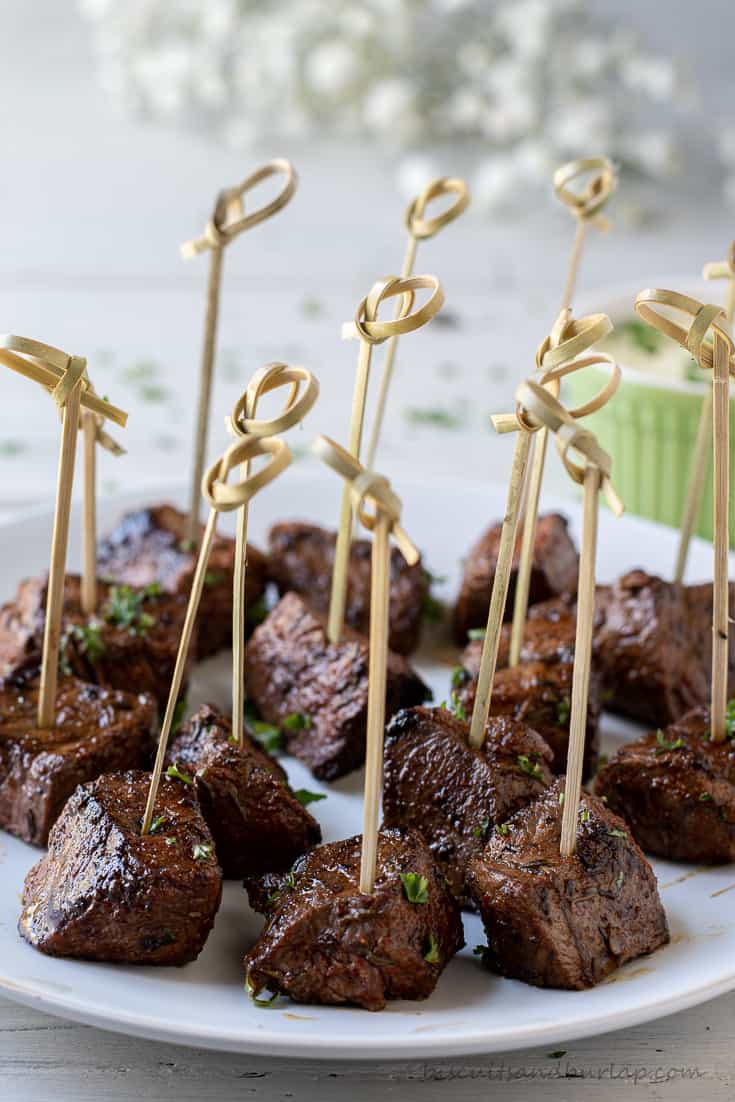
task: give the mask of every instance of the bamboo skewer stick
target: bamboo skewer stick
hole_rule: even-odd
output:
[[[444,177],[431,181],[412,202],[405,213],[405,221],[408,237],[401,273],[403,279],[410,277],[413,272],[419,240],[426,240],[434,236],[445,226],[460,216],[467,209],[470,199],[466,183],[460,178]],[[373,468],[382,429],[389,389],[392,379],[398,342],[398,336],[388,339],[366,459],[367,468]],[[433,200],[448,195],[456,195],[456,200],[440,214],[430,219],[424,218],[427,205]],[[395,316],[400,316],[400,302]]]
[[[57,478],[57,486],[46,605],[37,720],[40,729],[51,727],[54,721],[69,525],[69,519],[76,453],[76,443],[81,411],[91,411],[122,426],[126,424],[127,414],[94,394],[86,376],[86,360],[35,340],[12,334],[1,334],[0,339],[0,364],[42,386],[53,398],[62,415],[62,429]]]
[[[224,247],[243,231],[250,229],[279,211],[289,202],[296,190],[297,178],[292,165],[286,159],[274,159],[255,171],[236,187],[223,190],[218,196],[212,216],[202,237],[185,243],[182,247],[182,255],[187,259],[206,251],[210,251],[210,263],[207,288],[205,322],[194,444],[187,533],[186,537],[194,548],[198,543],[199,527],[200,490],[206,455],[209,413],[214,366]],[[265,179],[280,174],[285,176],[285,182],[281,192],[270,202],[246,215],[244,208],[244,196]]]
[[[615,168],[607,158],[588,158],[563,165],[554,175],[555,194],[570,209],[577,221],[576,229],[559,313],[552,329],[549,348],[554,349],[563,341],[566,329],[571,319],[571,307],[584,244],[589,225],[593,224],[602,229],[608,229],[608,223],[600,215],[601,210],[615,189],[617,182]],[[527,485],[525,507],[523,513],[523,528],[514,600],[509,660],[510,667],[518,664],[523,638],[527,613],[540,495],[544,472],[547,447],[547,430],[541,427],[534,442],[532,463]],[[580,178],[588,180],[582,191],[573,190],[569,185]]]
[[[287,445],[276,437],[249,437],[234,442],[219,460],[208,469],[203,478],[202,491],[210,506],[198,555],[168,699],[163,721],[141,829],[142,835],[149,832],[176,708],[180,695],[184,672],[194,624],[201,599],[219,513],[242,508],[262,489],[282,473],[291,463],[292,457]],[[266,466],[237,484],[229,485],[226,478],[232,469],[256,457],[270,455],[270,460]]]
[[[701,409],[680,531],[680,536],[675,566],[674,579],[677,584],[682,584],[685,575],[690,543],[700,512],[705,481],[709,464],[713,422],[713,389],[710,383],[706,389]],[[732,243],[726,261],[709,263],[704,266],[703,276],[708,279],[727,278],[725,314],[727,321],[731,327],[735,313],[735,242]]]
[[[515,414],[494,416],[493,423],[497,432],[518,431],[506,508],[503,523],[499,550],[470,728],[469,744],[478,749],[483,743],[490,710],[500,637],[516,538],[520,500],[527,463],[531,434],[548,428],[546,422],[537,418],[519,401]],[[537,378],[538,388],[546,387],[567,424],[574,425],[577,420],[603,407],[617,391],[621,376],[619,366],[608,356],[599,352],[585,357],[576,355],[600,338],[594,334],[610,330],[610,321],[605,315],[592,315],[570,324],[565,351],[561,346],[552,353],[552,364]],[[610,379],[598,393],[586,403],[568,411],[556,399],[562,377],[596,364],[605,364],[611,368]],[[551,338],[540,346],[543,351]]]
[[[670,290],[648,289],[639,293],[635,304],[637,312],[647,322],[688,350],[702,369],[712,371],[713,526],[713,584],[712,673],[710,708],[710,727],[712,741],[723,741],[726,736],[729,612],[728,557],[729,539],[729,377],[735,374],[735,358],[733,341],[727,330],[727,318],[721,307],[711,304],[704,304],[693,298]],[[687,315],[692,319],[688,327],[681,326],[666,313],[660,312],[660,307]],[[712,338],[706,338],[711,328]]]
[[[444,298],[440,282],[433,276],[413,276],[407,279],[391,276],[375,282],[368,295],[359,305],[353,322],[343,327],[343,338],[359,337],[360,347],[353,396],[349,440],[349,454],[359,460],[361,449],[366,397],[370,371],[373,345],[421,328],[433,318],[442,306]],[[342,495],[332,577],[327,631],[330,642],[339,643],[343,631],[347,588],[347,576],[352,533],[352,503],[350,487],[346,484]],[[398,315],[391,321],[380,322],[377,315],[381,302],[400,295]],[[416,290],[427,289],[432,292],[424,304],[412,312]]]
[[[282,433],[301,423],[316,401],[319,393],[319,385],[315,376],[306,369],[278,362],[268,365],[256,373],[236,406],[230,421],[231,430],[236,436],[246,439],[262,438]],[[233,737],[241,748],[244,744],[245,672],[246,597],[247,534],[249,505],[246,501],[237,513],[236,545],[233,582],[234,591],[233,610],[233,700],[232,715]],[[278,417],[270,420],[255,420],[259,400],[265,394],[283,386],[289,386],[289,393],[284,409]],[[250,460],[246,459],[240,466],[239,475],[241,482],[247,482],[250,472]]]
[[[96,450],[98,444],[115,456],[124,455],[125,451],[103,428],[103,418],[98,414],[90,410],[83,410],[81,417],[81,425],[83,441],[83,526],[82,533],[83,551],[81,585],[81,606],[84,614],[90,616],[95,613],[98,599],[96,548],[97,542],[96,463]]]
[[[385,721],[389,620],[390,560],[390,538],[391,534],[408,565],[414,565],[420,557],[417,550],[400,525],[401,503],[384,477],[366,469],[348,452],[328,437],[321,436],[313,444],[312,451],[345,480],[355,505],[356,514],[365,528],[373,532],[371,555],[371,593],[368,710],[362,844],[359,888],[361,893],[369,894],[373,892],[376,874],[383,764],[383,741]],[[374,513],[367,513],[365,506],[368,500],[373,503]]]

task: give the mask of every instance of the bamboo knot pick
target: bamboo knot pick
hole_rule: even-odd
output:
[[[359,888],[362,893],[372,893],[375,882],[383,764],[383,741],[385,721],[389,622],[390,562],[390,535],[394,538],[401,552],[409,563],[418,561],[418,552],[400,524],[401,503],[386,478],[364,468],[355,457],[326,436],[319,436],[312,446],[313,453],[343,478],[355,502],[357,512],[362,522],[373,534],[371,553],[370,622],[368,697],[363,823]],[[366,501],[371,501],[374,512],[368,512]]]
[[[443,177],[430,181],[408,207],[405,214],[405,225],[411,237],[424,240],[436,235],[440,230],[460,216],[466,209],[470,200],[469,190],[465,181],[455,177]],[[432,218],[424,218],[426,208],[431,201],[447,195],[456,195],[455,200],[439,214]]]
[[[321,435],[312,444],[312,452],[347,482],[356,514],[365,528],[372,532],[375,528],[379,511],[390,520],[390,531],[408,565],[414,565],[420,558],[418,551],[401,526],[401,502],[384,476],[368,470],[353,456],[329,437]],[[366,499],[372,499],[375,511],[371,514],[366,508]]]
[[[574,160],[560,167],[555,173],[553,179],[554,188],[557,198],[567,206],[575,217],[582,221],[592,222],[598,229],[606,230],[610,227],[608,221],[599,213],[617,187],[616,168],[607,157],[590,157]],[[569,186],[574,181],[586,179],[586,184],[577,191]]]
[[[375,282],[369,293],[359,304],[353,321],[344,324],[342,328],[342,339],[358,338],[371,345],[379,344],[391,338],[415,331],[425,325],[438,313],[444,302],[444,293],[439,280],[434,275],[421,275],[404,278],[391,275]],[[392,319],[382,321],[378,319],[378,311],[382,302],[396,296],[403,296],[397,315]],[[416,290],[429,289],[431,294],[424,304],[411,314]]]
[[[713,583],[712,672],[710,706],[711,738],[722,742],[726,736],[726,720],[728,676],[729,594],[728,575],[729,521],[730,411],[730,376],[735,375],[734,344],[727,329],[728,319],[720,306],[702,303],[692,297],[665,289],[646,289],[637,296],[635,308],[643,319],[689,351],[703,370],[712,372],[713,534]],[[676,570],[676,580],[682,581],[687,547],[693,519],[688,507],[683,525]],[[691,319],[688,325],[680,325],[666,311],[682,314]]]
[[[294,168],[288,160],[279,158],[267,163],[249,175],[237,186],[222,190],[217,197],[213,213],[202,236],[184,243],[181,247],[182,257],[190,258],[211,249],[221,249],[238,235],[272,216],[284,207],[294,195],[297,184],[297,177]],[[282,189],[272,201],[245,214],[244,196],[265,179],[282,174],[285,178]]]

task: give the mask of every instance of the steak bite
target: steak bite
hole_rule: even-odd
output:
[[[182,595],[166,594],[154,583],[141,589],[98,582],[98,611],[89,617],[81,609],[81,580],[78,575],[66,575],[65,580],[60,661],[62,670],[86,681],[114,688],[148,693],[155,697],[161,710],[165,708],[176,659],[178,645],[186,609],[186,598]],[[14,600],[0,607],[0,677],[7,677],[22,669],[38,667],[41,660],[47,596],[47,577],[28,579],[20,583]]]
[[[506,715],[533,728],[548,743],[553,755],[551,767],[555,773],[565,773],[568,748],[576,625],[575,609],[560,598],[534,606],[526,623],[519,666],[502,668],[508,660],[511,625],[505,625],[501,635],[498,665],[494,679],[491,706],[492,715]],[[584,779],[594,776],[599,750],[599,724],[602,694],[602,678],[594,667],[590,675],[583,774]],[[475,638],[465,648],[453,679],[458,698],[468,715],[474,706],[483,642]]]
[[[479,908],[487,935],[486,961],[492,969],[502,975],[542,987],[582,989],[598,983],[618,967],[669,942],[667,922],[652,869],[622,820],[599,800],[582,792],[575,853],[567,858],[560,855],[563,781],[559,780],[509,820],[504,833],[493,835],[484,851],[469,862],[468,885]]]
[[[36,724],[39,690],[38,676],[29,674],[0,683],[0,827],[31,844],[43,846],[66,801],[78,786],[110,771],[145,767],[153,749],[157,710],[154,700],[148,696],[107,689],[69,677],[60,678],[56,700],[56,723],[51,729],[37,729]]]
[[[247,734],[242,748],[233,742],[231,722],[215,708],[204,705],[186,722],[169,747],[167,762],[175,765],[192,779],[202,812],[214,839],[218,859],[225,877],[237,879],[290,868],[296,858],[321,841],[321,831],[318,823],[295,796],[281,767]]]
[[[536,798],[553,779],[549,765],[552,756],[548,746],[535,731],[506,717],[490,718],[484,745],[477,750],[468,745],[468,725],[445,708],[416,707],[398,712],[387,727],[385,745],[383,807],[385,826],[416,829],[422,834],[453,895],[464,907],[472,904],[465,880],[469,859],[482,851],[488,837],[523,805]]]
[[[284,729],[287,751],[305,763],[318,779],[333,780],[361,766],[365,756],[368,691],[369,639],[346,627],[338,644],[329,643],[325,617],[314,610],[296,593],[288,593],[253,634],[247,645],[245,659],[248,696],[263,719]],[[387,670],[387,693],[386,714],[388,718],[401,708],[423,703],[430,692],[405,658],[389,652]]]
[[[196,562],[196,552],[185,544],[187,515],[167,504],[125,514],[115,529],[98,544],[98,570],[100,577],[139,588],[157,582],[165,592],[188,595]],[[227,537],[215,536],[200,607],[197,655],[201,660],[231,645],[232,596],[235,540]],[[248,609],[252,614],[262,598],[266,581],[266,562],[262,553],[248,544],[248,563],[246,583]]]
[[[636,840],[646,852],[663,858],[701,864],[715,864],[735,860],[735,746],[731,738],[719,743],[710,739],[709,707],[699,707],[668,727],[622,746],[598,774],[595,792],[606,799],[610,808],[626,819]]]
[[[529,592],[529,606],[563,593],[577,591],[578,555],[569,533],[567,520],[559,514],[552,513],[538,517],[536,528]],[[454,614],[454,632],[458,645],[465,645],[470,629],[485,627],[487,620],[500,543],[502,524],[498,523],[486,530],[468,554]],[[522,533],[518,532],[506,603],[505,616],[510,619],[513,607]]]
[[[151,774],[132,771],[105,775],[76,789],[50,834],[48,851],[26,876],[18,931],[33,946],[47,955],[132,964],[184,964],[196,959],[204,945],[220,902],[223,881],[210,834],[193,795],[178,781],[162,778],[156,803],[155,829],[142,836],[141,826]]]
[[[336,539],[336,533],[313,524],[294,522],[283,522],[273,526],[269,533],[268,570],[281,595],[293,591],[308,599],[312,608],[319,612],[328,613]],[[409,566],[398,549],[391,550],[391,568],[389,646],[395,653],[407,655],[418,647],[423,612],[429,591],[429,577],[420,562]],[[371,574],[371,542],[365,538],[351,541],[345,612],[345,623],[365,636],[369,632]]]
[[[347,1004],[380,1011],[389,999],[427,999],[448,961],[464,944],[461,919],[457,905],[444,885],[424,841],[417,833],[383,829],[378,836],[377,869],[374,891],[368,895],[359,891],[361,836],[322,845],[300,858],[288,876],[269,876],[260,892],[251,896],[251,904],[267,908],[268,921],[260,937],[245,959],[248,988],[256,999],[264,991],[283,994],[300,1003]]]

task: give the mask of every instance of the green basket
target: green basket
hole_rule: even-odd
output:
[[[621,384],[615,397],[602,409],[584,420],[613,458],[613,482],[629,513],[641,516],[678,528],[682,517],[699,418],[704,395],[704,385],[692,383],[675,385],[640,381],[640,374],[623,366]],[[590,366],[567,377],[564,384],[565,402],[570,408],[584,403],[597,393],[609,377],[609,371],[602,367]],[[712,466],[711,460],[695,532],[705,539],[712,540]],[[735,488],[735,448],[730,448],[730,485]],[[735,546],[735,508],[730,507],[730,546]],[[735,416],[731,405],[730,422],[731,439],[735,444]]]

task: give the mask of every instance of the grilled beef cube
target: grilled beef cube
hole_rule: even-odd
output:
[[[315,610],[326,613],[329,608],[336,533],[313,524],[294,522],[285,522],[272,526],[269,535],[268,570],[281,595],[292,591],[304,596]],[[407,565],[399,550],[393,547],[391,556],[389,647],[396,653],[408,655],[418,647],[423,613],[429,590],[429,578],[420,561],[412,566]],[[371,575],[371,542],[365,538],[352,541],[350,554],[345,612],[345,623],[366,636],[369,631]]]
[[[529,728],[506,717],[490,719],[485,742],[480,750],[468,746],[469,727],[446,709],[418,707],[401,711],[393,717],[386,731],[383,800],[384,825],[418,830],[426,841],[455,898],[466,908],[472,903],[464,880],[469,859],[481,852],[489,835],[519,808],[538,796],[553,779],[549,766],[552,754],[542,738]]]
[[[98,544],[98,570],[101,577],[141,588],[157,581],[165,592],[189,595],[197,553],[185,545],[186,515],[172,506],[166,504],[125,514],[115,530]],[[233,575],[235,540],[218,535],[214,541],[199,613],[197,656],[202,660],[231,644]],[[262,599],[266,580],[266,561],[261,552],[248,544],[248,563],[246,579],[247,604],[250,611]]]
[[[89,617],[81,609],[81,581],[78,575],[66,575],[62,627],[61,665],[63,670],[87,681],[109,687],[148,693],[156,698],[161,710],[165,709],[186,609],[186,597],[157,591],[155,586],[142,589],[98,583],[98,611]],[[47,578],[43,577],[21,581],[14,600],[0,607],[0,677],[12,676],[17,671],[38,666],[41,659],[47,595]]]
[[[144,836],[140,831],[151,775],[132,771],[105,775],[75,790],[50,834],[48,853],[28,872],[25,882],[18,932],[33,946],[47,955],[132,964],[182,965],[196,959],[204,945],[220,902],[223,882],[212,839],[194,796],[178,781],[162,778],[156,804],[154,831]]]
[[[303,761],[318,779],[333,780],[363,765],[365,754],[368,690],[369,646],[367,638],[346,627],[339,645],[330,644],[327,635],[325,617],[314,610],[296,593],[288,593],[253,634],[246,647],[246,681],[249,698],[265,721],[284,727],[287,751]],[[401,708],[423,703],[429,694],[427,687],[403,657],[388,653],[386,718]]]
[[[435,866],[424,840],[416,833],[382,829],[378,839],[377,872],[373,894],[359,892],[361,836],[322,845],[300,858],[288,876],[267,877],[270,895],[251,896],[251,903],[267,906],[268,922],[262,934],[245,959],[248,987],[254,996],[265,990],[281,993],[300,1003],[349,1004],[380,1011],[389,999],[422,999],[430,996],[447,962],[464,944],[460,913]]]
[[[663,858],[701,864],[716,864],[735,860],[735,747],[731,738],[719,743],[710,740],[709,708],[701,707],[693,710],[673,725],[622,746],[598,774],[595,792],[606,799],[610,808],[626,819],[634,836],[644,851]]]
[[[487,962],[499,974],[542,987],[582,989],[596,984],[622,964],[654,950],[670,940],[654,872],[623,821],[595,797],[582,793],[575,855],[563,858],[559,851],[561,827],[563,781],[558,781],[509,820],[505,834],[494,834],[483,852],[469,863],[468,884],[480,910],[488,939]]]
[[[576,591],[578,570],[578,554],[569,533],[566,518],[554,513],[540,516],[537,521],[529,594],[529,606],[566,592]],[[465,563],[462,582],[454,613],[455,638],[460,646],[466,644],[469,630],[486,626],[500,543],[502,525],[498,523],[489,528],[470,551]],[[505,614],[507,619],[512,616],[521,538],[519,530],[509,586]]]
[[[553,752],[552,770],[556,773],[565,773],[568,747],[576,622],[574,608],[559,598],[534,607],[527,622],[518,666],[503,668],[508,659],[510,636],[509,624],[503,628],[491,703],[492,715],[507,715],[531,727],[541,735]],[[599,751],[599,723],[602,693],[602,679],[593,667],[590,678],[583,774],[585,779],[594,775]],[[463,651],[460,668],[455,672],[454,679],[457,696],[469,716],[474,704],[483,642],[473,639]]]
[[[170,746],[167,760],[192,778],[202,812],[215,841],[217,856],[225,877],[235,879],[289,868],[297,857],[321,841],[321,831],[318,823],[295,796],[281,767],[246,733],[244,747],[233,744],[231,723],[220,711],[206,704],[199,709],[183,727]]]
[[[61,679],[57,690],[55,726],[38,730],[36,723],[39,689],[38,677],[29,673],[0,683],[0,827],[31,844],[43,846],[66,801],[78,785],[95,779],[105,772],[146,766],[154,746],[153,735],[157,719],[156,705],[152,697],[103,688],[70,677]]]

